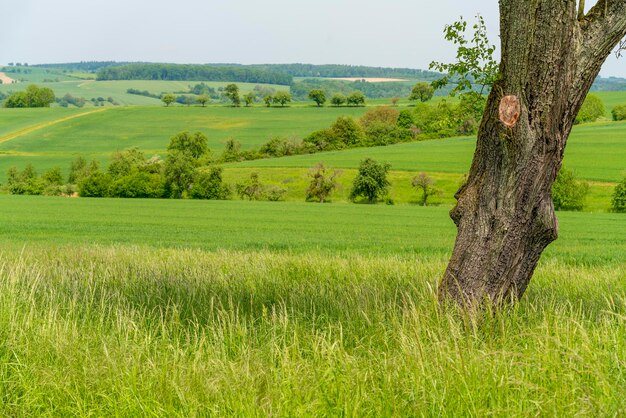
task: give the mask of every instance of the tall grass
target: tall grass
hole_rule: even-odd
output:
[[[437,308],[435,288],[447,261],[442,257],[425,261],[413,256],[332,256],[314,253],[305,256],[287,253],[150,249],[132,247],[70,246],[27,247],[21,251],[6,249],[0,260],[0,415],[16,416],[67,415],[120,416],[425,416],[625,415],[626,406],[626,264],[576,268],[553,259],[542,265],[522,302],[513,308],[473,321]]]

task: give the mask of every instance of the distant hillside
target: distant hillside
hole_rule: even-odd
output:
[[[626,78],[608,77],[609,78],[598,77],[592,86],[591,91],[598,92],[624,91],[626,91]]]
[[[433,81],[440,77],[440,73],[419,69],[326,64],[328,65],[300,64],[260,64],[246,65],[230,63],[194,64],[179,64],[103,61],[85,61],[72,63],[35,64],[30,66],[60,71],[98,72],[98,80],[152,80],[225,81],[293,85],[292,77],[305,78],[395,78],[411,80]],[[626,78],[610,77],[606,78],[598,77],[590,90],[597,92],[626,91]],[[389,86],[382,90],[395,90],[394,95],[405,95],[407,86],[398,85],[393,87]],[[380,95],[373,92],[372,97],[379,97]],[[382,96],[387,97],[390,93],[383,93]]]
[[[418,69],[402,68],[376,67],[345,65],[336,65],[332,64],[326,65],[300,64],[266,64],[262,65],[250,65],[249,67],[257,68],[287,73],[295,77],[347,78],[400,78],[426,80],[434,80],[441,77],[440,73]]]
[[[31,67],[49,68],[51,69],[72,71],[91,72],[95,72],[102,68],[130,64],[130,62],[102,61],[80,61],[82,62],[65,63],[61,63],[41,64],[31,65]]]

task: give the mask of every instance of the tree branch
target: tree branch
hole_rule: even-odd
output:
[[[579,1],[578,14],[578,19],[579,21],[583,20],[585,16],[584,12],[585,4],[585,0],[581,0]]]
[[[578,45],[578,62],[576,76],[579,81],[575,83],[571,98],[571,104],[581,104],[585,94],[597,76],[602,65],[611,52],[626,35],[626,0],[599,0],[580,22],[580,41]]]

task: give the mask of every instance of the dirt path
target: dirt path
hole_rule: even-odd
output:
[[[5,73],[1,72],[0,73],[0,81],[2,81],[2,84],[12,84],[14,80],[7,76]]]
[[[108,108],[100,109],[77,114],[65,117],[51,121],[42,123],[35,125],[16,131],[10,133],[2,136],[0,136],[0,143],[3,143],[33,132],[48,127],[77,118],[85,116],[90,115],[108,110]]]

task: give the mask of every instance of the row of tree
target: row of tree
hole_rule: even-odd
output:
[[[283,200],[288,189],[272,184],[264,184],[256,171],[233,187],[223,183],[223,168],[210,158],[204,134],[183,132],[171,138],[166,160],[162,160],[157,156],[147,159],[142,152],[135,148],[114,154],[106,170],[102,171],[95,160],[89,163],[81,156],[72,162],[67,180],[63,178],[61,171],[57,166],[38,176],[33,166],[29,164],[21,173],[13,166],[8,172],[7,191],[12,194],[43,195],[79,195],[83,197],[156,198],[183,198],[223,200],[232,198],[233,192],[244,200],[261,200],[276,201]],[[353,180],[349,196],[350,201],[373,204],[382,201],[389,205],[394,203],[388,192],[390,184],[388,177],[391,165],[366,158],[359,165],[357,174]],[[562,168],[551,191],[556,210],[582,210],[589,187],[585,182],[576,180],[572,171]],[[309,183],[305,193],[305,201],[324,203],[330,201],[331,195],[339,187],[338,178],[343,172],[329,169],[321,162],[308,171]],[[412,178],[411,184],[419,196],[418,204],[425,206],[434,198],[443,194],[429,175],[423,171]],[[626,177],[613,189],[612,210],[616,212],[626,212]]]
[[[220,66],[185,64],[158,64],[137,63],[100,68],[97,73],[97,80],[192,80],[221,81],[288,85],[292,84],[292,76],[285,73],[241,66]]]

